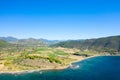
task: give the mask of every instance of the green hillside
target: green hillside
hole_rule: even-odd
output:
[[[11,44],[3,40],[0,40],[0,47],[7,47],[11,45]]]
[[[91,39],[81,40],[73,40],[69,41],[61,42],[57,44],[51,46],[57,46],[55,47],[61,46],[59,47],[73,48],[77,48],[81,50],[93,50],[101,52],[112,52],[117,53],[115,52],[120,52],[120,36],[110,36],[112,37],[107,37],[95,39]]]

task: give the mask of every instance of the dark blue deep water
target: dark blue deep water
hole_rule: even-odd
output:
[[[80,65],[79,66],[78,68],[69,68],[62,70],[51,70],[41,71],[28,73],[16,74],[0,74],[0,80],[120,80],[120,56],[102,56],[100,57],[96,57],[87,59],[73,64],[74,65],[78,65],[76,66]]]

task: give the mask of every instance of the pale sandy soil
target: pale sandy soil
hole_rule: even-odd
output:
[[[4,65],[2,64],[0,64],[0,72],[4,67]]]
[[[56,69],[64,69],[68,68],[71,64],[72,63],[84,60],[92,57],[99,56],[99,55],[92,56],[88,57],[77,56],[71,55],[73,56],[69,56],[69,58],[74,59],[76,59],[69,64],[70,65],[64,66],[47,66],[43,68],[32,70],[22,70],[18,71],[20,70],[16,71],[2,71],[2,69],[4,66],[5,65],[0,65],[0,73],[11,73],[12,74],[17,73],[17,74],[29,72],[39,71],[44,70],[48,70],[52,69],[50,70],[54,69],[58,70]]]

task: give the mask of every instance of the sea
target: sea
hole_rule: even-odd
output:
[[[99,57],[94,57],[90,58],[74,63],[69,67],[65,69],[59,70],[46,70],[30,72],[22,73],[11,74],[9,73],[1,73],[0,76],[0,80],[120,80],[120,56],[97,56]]]

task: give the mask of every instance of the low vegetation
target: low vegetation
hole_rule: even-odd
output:
[[[70,57],[72,56],[76,56],[78,55],[73,55],[79,51],[79,54],[81,54],[80,51],[77,49],[71,49],[59,47],[55,48],[45,47],[29,48],[13,47],[9,48],[2,48],[0,52],[0,65],[3,65],[3,67],[0,67],[0,70],[5,71],[12,70],[10,71],[25,70],[37,69],[50,68],[52,69],[68,65],[73,61],[77,60],[75,59]],[[83,56],[85,57],[86,57],[88,56]],[[84,55],[80,55],[82,56]]]
[[[116,55],[120,54],[120,36],[110,36],[112,37],[107,37],[103,38],[93,39],[79,40],[73,40],[61,42],[50,46],[56,47],[60,47],[71,48],[76,48],[82,51],[87,51],[91,53],[92,50],[92,54],[94,52],[100,53],[98,54],[103,54],[104,53],[105,54]]]
[[[120,53],[120,36],[112,36],[114,37],[101,38],[97,39],[79,40],[66,41],[57,43],[48,47],[48,45],[38,40],[30,38],[31,39],[27,39],[19,40],[17,44],[16,41],[16,39],[11,38],[4,41],[5,40],[0,40],[0,71],[15,71],[26,70],[43,69],[53,69],[67,66],[68,65],[72,62],[78,60],[79,60],[82,58],[91,56],[96,55],[119,55]],[[10,44],[9,42],[5,42],[8,41],[10,41]],[[16,42],[11,42],[14,41]]]

